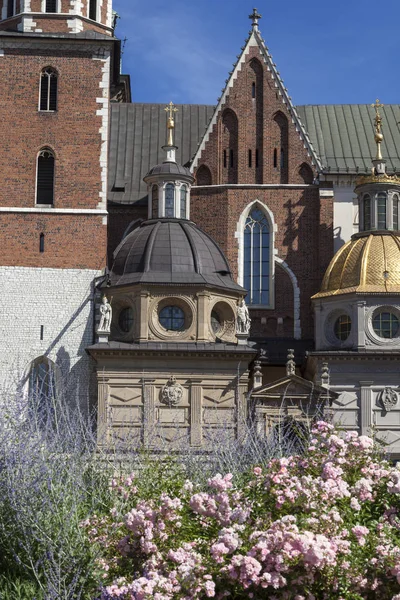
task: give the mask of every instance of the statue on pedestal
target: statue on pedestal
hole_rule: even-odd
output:
[[[248,335],[250,331],[251,321],[248,309],[243,298],[240,305],[237,308],[237,321],[236,319],[237,333],[242,334]]]
[[[108,333],[110,332],[112,317],[112,307],[105,294],[102,298],[102,303],[99,308],[100,314],[100,320],[97,332]]]

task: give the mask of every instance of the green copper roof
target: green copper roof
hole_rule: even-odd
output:
[[[374,139],[374,123],[375,111],[370,105],[359,104],[355,105],[313,105],[297,106],[297,112],[308,134],[325,170],[334,173],[364,173],[371,171],[371,159],[375,156],[376,150]],[[381,111],[383,119],[383,127],[384,141],[382,145],[382,154],[387,163],[388,172],[400,171],[400,105],[386,105]]]

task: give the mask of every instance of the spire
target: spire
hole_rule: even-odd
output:
[[[252,14],[249,15],[249,19],[251,19],[252,23],[252,28],[254,31],[258,31],[258,22],[261,17],[262,19],[262,17],[258,12],[256,8],[253,8],[253,10]]]
[[[175,106],[172,101],[165,108],[167,115],[167,144],[163,148],[167,153],[166,162],[176,162],[175,152],[177,148],[174,143],[174,134],[175,124],[174,113],[178,112],[178,110]]]

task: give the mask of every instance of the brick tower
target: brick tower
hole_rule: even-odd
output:
[[[8,388],[19,384],[23,389],[53,395],[61,390],[67,373],[72,372],[68,380],[74,392],[83,398],[87,396],[89,364],[84,348],[92,342],[93,329],[92,306],[94,280],[103,273],[106,264],[108,139],[110,86],[119,63],[119,45],[113,34],[112,0],[0,0],[0,69],[1,89],[0,120],[3,126],[3,139],[0,148],[0,231],[1,239],[0,274],[4,283],[0,317],[0,381]]]

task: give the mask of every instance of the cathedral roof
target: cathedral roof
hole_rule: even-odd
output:
[[[208,286],[227,289],[238,292],[245,293],[242,287],[235,283],[231,276],[228,263],[223,253],[215,242],[192,222],[187,220],[165,218],[145,221],[125,238],[115,252],[114,264],[110,273],[111,286],[118,286],[138,283],[192,285]]]
[[[377,294],[400,293],[400,237],[398,232],[382,231],[364,232],[353,235],[351,240],[338,251],[332,260],[324,276],[320,292],[313,297],[314,299],[351,293],[366,294],[370,293]]]
[[[169,161],[165,161],[152,167],[147,174],[145,178],[157,175],[172,175],[188,177],[194,180],[189,168],[185,167],[178,163]]]

